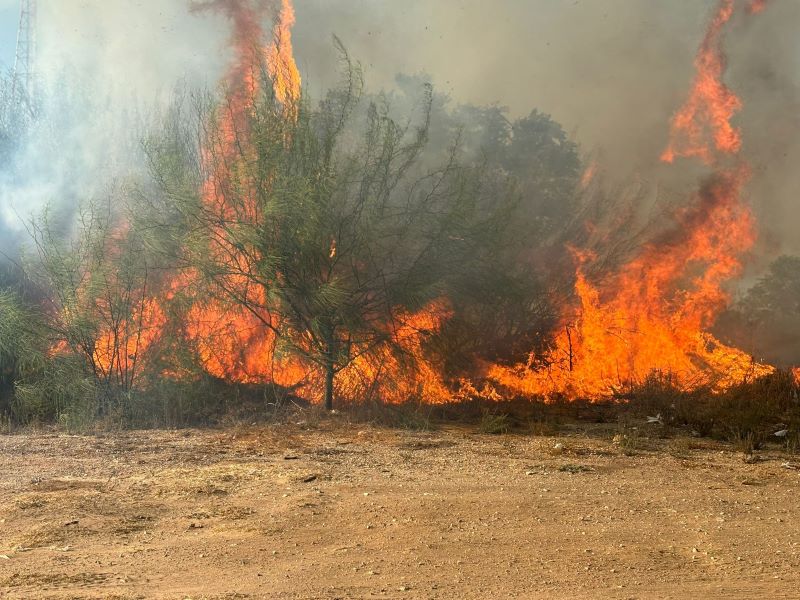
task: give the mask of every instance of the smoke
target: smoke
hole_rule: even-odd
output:
[[[63,213],[142,171],[141,142],[159,112],[169,105],[177,87],[202,88],[215,86],[226,62],[226,23],[190,16],[184,0],[160,2],[84,0],[80,2],[41,2],[39,7],[37,73],[38,117],[32,121],[24,119],[9,128],[14,147],[12,160],[0,170],[0,219],[6,228],[20,229],[23,221],[50,205]]]
[[[396,73],[428,72],[439,91],[449,93],[455,101],[509,106],[510,116],[524,116],[534,107],[551,114],[580,143],[584,151],[599,154],[603,171],[618,183],[638,178],[679,192],[675,196],[687,198],[702,173],[684,160],[676,167],[661,167],[658,158],[667,146],[671,116],[684,102],[694,74],[693,60],[709,19],[717,7],[717,0],[672,0],[668,2],[631,2],[627,0],[566,0],[553,2],[460,0],[407,0],[401,3],[384,0],[297,0],[296,48],[301,70],[314,87],[329,83],[336,66],[329,45],[330,34],[337,33],[354,57],[363,61],[368,85],[391,87]],[[733,120],[742,130],[745,160],[756,168],[747,193],[755,207],[761,229],[760,254],[766,258],[783,252],[800,253],[795,193],[800,173],[795,167],[800,151],[798,138],[800,67],[800,42],[793,24],[800,22],[800,2],[773,2],[757,15],[747,15],[747,0],[737,0],[733,29],[721,40],[729,59],[725,81],[742,100],[745,107]]]
[[[680,104],[693,72],[692,62],[711,3],[681,0],[666,3],[613,0],[538,2],[511,0],[490,3],[479,0],[410,1],[401,3],[361,0],[307,0],[297,3],[296,45],[301,67],[311,81],[319,81],[335,68],[329,49],[330,32],[339,35],[354,57],[364,60],[368,84],[390,87],[396,72],[429,72],[436,86],[458,101],[480,104],[498,103],[509,107],[511,116],[526,116],[534,107],[549,113],[589,149],[602,148],[606,159],[614,169],[633,172],[656,161],[665,144],[670,113]]]
[[[554,116],[587,152],[599,155],[602,169],[619,183],[639,176],[656,185],[690,187],[698,174],[687,167],[685,180],[657,163],[667,143],[670,117],[685,99],[693,74],[693,58],[716,0],[672,0],[668,2],[631,2],[627,0],[505,0],[494,2],[479,0],[295,0],[294,46],[305,87],[316,97],[339,77],[330,36],[338,34],[354,59],[362,61],[369,88],[394,88],[397,73],[428,73],[438,90],[451,96],[454,102],[508,105],[510,117],[524,116],[535,107]],[[188,0],[83,0],[40,3],[39,68],[48,101],[44,119],[17,160],[15,176],[0,181],[0,210],[8,222],[48,202],[69,205],[138,168],[138,141],[155,113],[169,102],[176,86],[215,88],[231,55],[228,46],[230,23],[221,13],[191,14]],[[726,81],[745,105],[735,122],[742,129],[745,159],[756,167],[749,189],[761,227],[762,255],[800,251],[794,195],[800,181],[798,136],[800,68],[800,42],[792,26],[800,17],[800,2],[770,2],[762,13],[743,19],[745,0],[737,0],[739,19],[723,42],[730,59]]]
[[[749,190],[757,219],[761,226],[760,252],[765,258],[783,253],[800,254],[800,238],[797,234],[800,222],[797,209],[800,184],[800,137],[796,134],[800,129],[800,41],[790,24],[800,22],[800,3],[771,1],[762,12],[750,19],[736,34],[736,39],[729,52],[730,80],[740,91],[744,106],[738,120],[743,130],[744,153],[755,171]]]

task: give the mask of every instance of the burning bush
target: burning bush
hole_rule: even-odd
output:
[[[140,421],[160,409],[168,422],[195,414],[210,418],[221,406],[209,389],[279,402],[301,398],[333,407],[335,400],[435,403],[462,401],[612,399],[679,407],[695,401],[691,425],[710,433],[719,430],[720,416],[735,410],[745,421],[725,427],[750,440],[772,415],[786,413],[786,405],[768,402],[754,414],[749,398],[780,378],[771,367],[709,333],[719,314],[730,302],[728,283],[742,273],[743,258],[755,243],[755,221],[743,193],[751,172],[739,154],[742,136],[731,120],[742,104],[725,82],[724,32],[737,10],[733,0],[721,0],[695,60],[697,73],[686,102],[675,115],[663,162],[697,159],[706,173],[697,192],[666,212],[656,226],[631,234],[632,214],[599,194],[597,163],[583,170],[577,146],[550,117],[537,111],[511,123],[499,107],[452,107],[419,78],[402,78],[401,110],[384,95],[365,94],[361,71],[340,44],[342,82],[316,102],[304,91],[292,53],[292,2],[210,0],[191,3],[195,11],[220,11],[232,24],[233,59],[219,93],[181,97],[144,144],[151,180],[135,182],[105,203],[90,205],[80,213],[77,229],[61,236],[47,214],[30,228],[36,251],[28,275],[46,295],[33,310],[11,295],[3,296],[2,380],[16,379],[16,412],[24,418],[88,419],[122,414]],[[22,350],[13,355],[9,341],[19,319],[30,321]],[[763,281],[750,296],[765,298]],[[271,33],[266,19],[276,7]]]
[[[304,98],[277,94],[266,67],[257,81],[241,79],[241,69],[233,70],[225,105],[204,110],[198,121],[208,126],[199,151],[165,140],[151,143],[151,161],[162,190],[163,213],[170,215],[171,224],[161,221],[157,228],[172,237],[177,259],[189,265],[177,286],[190,301],[186,331],[207,371],[225,379],[252,383],[277,383],[311,396],[321,392],[326,406],[332,407],[334,390],[349,398],[379,397],[401,401],[414,398],[429,402],[446,401],[450,394],[444,373],[434,367],[427,343],[453,314],[449,297],[456,281],[464,281],[483,264],[508,220],[512,198],[508,188],[489,202],[481,168],[460,165],[456,146],[445,163],[430,170],[419,162],[430,127],[430,91],[417,125],[405,127],[390,118],[385,108],[373,103],[362,107],[360,73],[340,47],[345,67],[343,82],[315,108]],[[201,184],[187,190],[183,170],[198,156],[192,180]],[[170,157],[184,156],[176,172]]]

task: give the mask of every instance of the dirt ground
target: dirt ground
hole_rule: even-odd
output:
[[[609,435],[583,431],[576,426],[556,437],[480,435],[465,427],[419,433],[331,423],[311,427],[302,424],[213,430],[127,432],[84,437],[42,433],[0,437],[0,598],[232,599],[472,598],[799,598],[800,473],[788,457],[775,450],[749,465],[729,446],[698,440],[645,440],[621,449]]]

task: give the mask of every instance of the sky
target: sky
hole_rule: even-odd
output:
[[[551,114],[588,149],[602,145],[611,166],[636,171],[658,154],[666,140],[668,118],[682,101],[691,81],[693,57],[716,0],[296,0],[295,50],[306,85],[315,93],[334,82],[337,68],[330,36],[339,36],[355,60],[362,61],[369,87],[390,88],[397,73],[429,73],[438,91],[450,94],[457,101],[508,106],[512,116],[523,116],[535,108]],[[124,84],[137,81],[137,95],[162,93],[183,76],[214,86],[224,49],[227,24],[219,16],[191,17],[186,9],[189,0],[40,0],[40,48],[59,61],[71,61],[80,72],[90,72],[103,60],[116,70],[101,75],[115,83],[122,64],[126,68]],[[0,65],[12,65],[20,0],[0,0]],[[754,27],[762,29],[800,17],[800,3],[792,0],[774,4]],[[778,32],[769,39],[761,35],[758,53],[774,51],[783,36]],[[61,68],[48,56],[44,68]],[[797,38],[788,27],[782,34]],[[795,42],[795,55],[800,56],[800,46]]]

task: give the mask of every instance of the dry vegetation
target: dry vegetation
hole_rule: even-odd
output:
[[[619,423],[589,423],[604,411],[577,407],[588,420],[577,421],[566,412],[532,420],[486,413],[477,409],[473,421],[434,428],[432,420],[400,420],[398,410],[380,413],[394,428],[354,422],[357,413],[323,418],[316,410],[294,412],[282,424],[234,426],[218,430],[123,432],[82,436],[40,432],[0,437],[2,478],[0,502],[0,596],[10,598],[599,598],[686,598],[701,594],[724,598],[795,597],[800,536],[796,498],[800,477],[794,458],[775,442],[760,450],[757,460],[745,461],[735,445],[687,436],[685,432],[630,416]],[[368,418],[377,423],[377,407]]]

